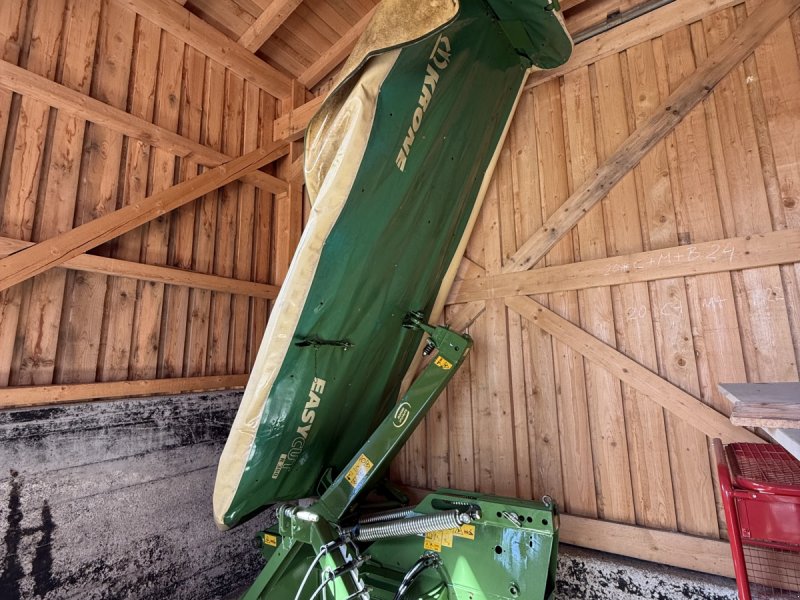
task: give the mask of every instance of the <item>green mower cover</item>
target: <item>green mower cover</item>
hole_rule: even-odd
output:
[[[214,516],[219,527],[230,528],[271,503],[316,495],[324,473],[338,474],[393,406],[423,336],[402,326],[408,312],[420,311],[430,320],[437,320],[489,182],[495,162],[529,69],[556,67],[567,60],[573,45],[551,0],[384,0],[342,71],[336,86],[306,130],[305,175],[313,210],[276,302],[240,407],[219,464],[214,494]]]

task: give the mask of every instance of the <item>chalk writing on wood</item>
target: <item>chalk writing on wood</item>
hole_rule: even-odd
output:
[[[708,249],[701,251],[695,246],[687,246],[677,250],[673,249],[662,252],[657,257],[653,255],[647,258],[637,260],[632,262],[622,261],[614,263],[608,266],[603,275],[609,275],[636,271],[657,269],[662,267],[694,263],[700,261],[708,263],[725,262],[732,263],[735,255],[735,249],[733,245],[713,244]]]

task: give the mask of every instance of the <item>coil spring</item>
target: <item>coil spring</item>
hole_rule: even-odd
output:
[[[472,516],[454,509],[430,515],[425,515],[359,527],[355,540],[360,541],[371,541],[389,538],[424,534],[430,532],[457,528],[472,521]]]
[[[359,524],[369,524],[407,518],[413,515],[415,507],[404,507],[387,511],[374,513],[362,516],[359,520]]]

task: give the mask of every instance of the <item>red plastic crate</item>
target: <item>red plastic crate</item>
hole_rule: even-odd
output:
[[[783,598],[800,599],[800,463],[780,446],[772,444],[731,444],[724,448],[719,440],[714,440],[714,446],[740,600],[755,598]]]

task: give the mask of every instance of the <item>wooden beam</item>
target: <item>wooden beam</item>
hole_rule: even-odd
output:
[[[569,515],[560,514],[559,540],[563,543],[685,569],[732,578],[734,574],[730,548],[727,542],[673,532],[663,531],[636,526]]]
[[[299,82],[308,88],[312,88],[329,75],[341,63],[346,59],[354,47],[358,39],[366,28],[377,8],[373,8],[326,51],[297,78]]]
[[[302,0],[273,0],[270,4],[260,15],[254,22],[238,39],[238,43],[251,52],[256,52],[286,20],[292,13],[302,2]]]
[[[163,0],[115,0],[176,37],[277,98],[282,98],[289,94],[291,81],[289,76],[261,60],[219,31],[175,2],[167,2]]]
[[[586,1],[587,0],[560,0],[559,4],[562,12],[569,10]]]
[[[284,115],[276,119],[273,124],[273,139],[283,141],[295,141],[301,139],[305,134],[308,123],[317,111],[326,98],[325,93],[312,99],[301,106],[288,112]]]
[[[35,386],[27,386],[0,388],[0,409],[46,405],[74,402],[96,399],[106,399],[183,393],[244,388],[250,375],[244,374],[233,375],[213,376],[94,383]]]
[[[718,384],[718,388],[722,395],[731,402],[733,408],[730,419],[734,425],[767,428],[777,428],[800,429],[800,383],[794,382],[775,382],[765,383]]]
[[[232,159],[227,155],[95,99],[5,61],[0,60],[0,87],[41,101],[51,106],[68,112],[82,119],[92,122],[159,148],[180,157],[195,161],[202,165],[214,167]],[[249,174],[241,180],[273,194],[285,193],[288,189],[288,183],[276,177],[259,171]]]
[[[64,233],[32,246],[0,260],[0,290],[8,288],[100,245],[182,205],[236,180],[272,161],[275,153],[283,150],[258,149],[184,182],[173,186],[138,203],[128,205]]]
[[[354,26],[316,61],[298,77],[297,81],[307,88],[312,88],[331,73],[350,53],[372,17],[375,7]],[[303,138],[309,121],[319,109],[328,94],[322,94],[276,119],[273,126],[273,139],[278,140],[296,141]]]
[[[177,268],[146,264],[90,254],[82,254],[66,261],[60,266],[75,270],[156,282],[199,289],[204,289],[258,298],[275,299],[279,290],[278,286],[206,274]],[[34,243],[0,236],[0,257],[4,257],[36,244]]]
[[[651,118],[640,126],[576,193],[572,195],[538,232],[521,245],[504,269],[504,273],[523,271],[534,265],[618,182],[698,103],[709,94],[715,85],[762,41],[767,34],[797,9],[800,0],[779,0],[753,15],[727,40],[656,110]],[[466,304],[453,314],[449,326],[460,331],[467,327],[484,311],[485,303],[479,300]]]
[[[725,443],[742,442],[761,442],[762,440],[749,431],[731,424],[728,418],[676,386],[535,301],[526,297],[514,297],[505,299],[507,306],[585,357],[609,371],[613,376],[640,391],[665,409],[711,438],[721,438]]]
[[[585,548],[719,576],[733,578],[734,574],[729,544],[723,541],[674,532],[657,530],[633,525],[569,515],[561,513],[559,517],[559,542]],[[434,491],[400,484],[412,504],[417,504]]]
[[[503,272],[523,271],[536,264],[594,206],[628,173],[638,164],[647,153],[671,131],[700,102],[709,95],[714,88],[726,75],[755,49],[773,29],[782,23],[800,7],[800,0],[775,0],[753,14],[700,65],[654,112],[653,116],[641,125],[594,173],[546,222],[542,228],[524,243],[510,259]]]
[[[520,272],[486,276],[481,269],[481,276],[460,280],[448,300],[448,304],[470,302],[480,300],[566,291],[650,281],[800,262],[800,230],[784,230],[768,233],[625,255]]]
[[[743,2],[743,0],[705,0],[701,2],[694,0],[675,0],[675,1],[650,13],[576,45],[570,60],[562,66],[555,69],[533,73],[529,78],[526,87],[532,87],[569,72],[596,62],[604,57],[621,52],[626,49],[660,36],[667,32],[700,20],[707,15]]]

